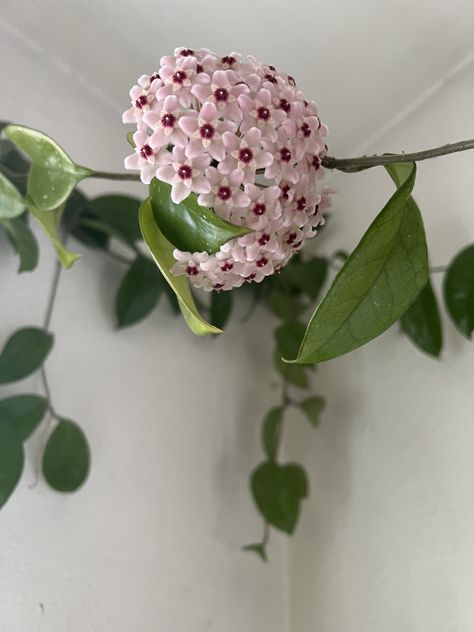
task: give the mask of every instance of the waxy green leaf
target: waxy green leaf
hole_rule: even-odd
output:
[[[53,210],[47,211],[39,209],[34,205],[33,201],[27,198],[28,207],[32,215],[52,242],[56,252],[57,256],[61,263],[66,268],[70,268],[80,256],[80,255],[69,250],[62,242],[59,235],[58,230],[63,212],[64,206],[59,207]]]
[[[41,211],[52,211],[64,203],[76,185],[83,179],[92,173],[90,170],[75,164],[59,145],[46,135],[38,131],[27,127],[16,125],[9,125],[3,130],[8,139],[31,158],[32,163],[28,177],[27,194],[37,209]]]
[[[12,382],[20,380],[26,377],[38,369],[42,365],[52,348],[54,339],[53,335],[41,329],[30,327],[16,330],[6,342],[0,355],[0,384]]]
[[[24,464],[24,454],[22,442],[11,421],[0,418],[0,508],[3,507],[16,487],[22,475]]]
[[[347,353],[365,344],[383,332],[399,319],[413,302],[428,280],[427,246],[421,215],[415,202],[410,196],[415,181],[416,167],[413,163],[401,163],[387,166],[387,170],[397,186],[397,190],[370,226],[336,277],[326,295],[312,316],[297,356],[293,362],[306,364],[325,361]]]
[[[84,208],[84,219],[81,224],[86,227],[86,225],[122,241],[126,244],[132,245],[141,239],[141,235],[138,216],[141,204],[141,200],[128,195],[120,194],[114,195],[103,195],[87,201]]]
[[[175,262],[173,255],[174,245],[168,241],[158,227],[154,217],[153,211],[149,200],[145,200],[141,206],[139,215],[142,234],[145,242],[149,248],[158,267],[166,280],[177,296],[183,315],[191,330],[198,335],[214,334],[221,333],[221,330],[205,321],[198,312],[186,276],[174,276],[170,271]]]
[[[228,223],[210,210],[198,204],[196,195],[192,193],[178,205],[171,200],[171,186],[154,178],[150,185],[150,197],[155,219],[163,235],[177,248],[183,251],[196,252],[206,251],[211,254],[218,252],[221,246],[230,240],[251,233],[250,229]]]
[[[291,534],[297,523],[300,511],[301,500],[308,495],[308,485],[305,470],[297,464],[281,465],[268,461],[259,465],[253,472],[251,478],[251,489],[257,507],[264,518],[268,523],[285,532]]]
[[[12,424],[22,441],[27,440],[34,432],[44,417],[48,405],[47,401],[44,397],[34,394],[23,394],[19,395],[14,395],[0,401],[0,424],[7,421]]]
[[[1,223],[7,232],[8,236],[18,255],[20,260],[19,273],[34,270],[38,263],[39,251],[37,242],[35,237],[28,225],[22,218],[15,218],[10,220],[3,220]]]
[[[280,355],[284,357],[294,357],[297,353],[304,335],[306,329],[304,324],[297,322],[289,322],[283,324],[275,330],[275,337]]]
[[[16,187],[0,172],[0,220],[16,218],[25,211],[26,206],[23,198]]]
[[[162,278],[155,264],[151,261],[139,254],[128,270],[121,282],[116,298],[116,303],[115,308],[118,324],[120,328],[137,323],[151,313],[158,303],[159,298],[163,289],[163,283]]]
[[[88,475],[90,467],[90,449],[86,438],[82,430],[75,422],[65,419],[60,419],[58,424],[49,438],[45,450],[43,458],[43,473],[48,484],[57,491],[64,492],[74,492],[82,486]]]
[[[460,332],[468,338],[470,338],[474,329],[474,245],[470,245],[459,253],[449,265],[444,281],[444,298],[449,313],[453,321]]]
[[[270,461],[274,461],[277,455],[279,446],[283,419],[283,406],[277,406],[268,411],[264,419],[262,426],[262,444],[264,452]]]
[[[416,299],[402,317],[400,321],[402,329],[413,342],[423,351],[435,357],[439,357],[442,347],[442,329],[439,311],[436,299],[430,282],[428,282]]]
[[[283,379],[290,384],[302,388],[307,388],[309,385],[309,380],[307,374],[308,366],[285,362],[282,360],[280,351],[276,348],[274,352],[274,365],[276,370]]]

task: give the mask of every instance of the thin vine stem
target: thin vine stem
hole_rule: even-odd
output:
[[[43,324],[43,329],[47,331],[50,327],[54,307],[57,295],[58,288],[61,275],[62,267],[59,261],[56,259],[52,281]],[[59,418],[54,408],[46,370],[44,365],[43,365],[40,372],[44,391],[48,402],[48,409],[52,418]]]

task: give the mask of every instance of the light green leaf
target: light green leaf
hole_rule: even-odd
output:
[[[92,173],[90,170],[75,164],[59,145],[46,135],[36,130],[27,127],[16,125],[8,125],[4,131],[6,137],[31,158],[32,164],[28,178],[28,195],[39,210],[44,211],[52,211],[64,203],[76,185],[83,179]]]
[[[191,330],[197,335],[201,335],[222,333],[220,329],[206,322],[198,312],[190,290],[189,283],[185,276],[176,276],[170,273],[170,269],[175,262],[172,254],[174,247],[164,236],[158,227],[155,221],[152,208],[149,200],[145,200],[140,209],[140,226],[144,240],[149,248],[158,267],[166,280],[177,296],[183,315]]]
[[[414,302],[402,317],[400,321],[402,329],[413,342],[423,351],[435,357],[439,357],[442,347],[442,329],[439,311],[436,299],[430,282],[429,281],[420,293]]]
[[[321,413],[325,407],[325,401],[323,397],[317,396],[312,396],[300,402],[299,405],[313,427],[316,427],[319,423],[319,418]]]
[[[274,461],[276,458],[279,446],[283,419],[283,410],[282,406],[277,406],[268,411],[264,419],[262,426],[262,444],[264,452],[270,461]]]
[[[16,218],[9,220],[3,220],[1,223],[4,227],[11,241],[19,256],[20,262],[18,273],[34,270],[37,266],[39,254],[38,245],[35,237],[28,225],[22,218]]]
[[[60,419],[59,423],[49,438],[43,457],[43,473],[48,484],[57,491],[64,492],[74,492],[82,486],[88,475],[90,467],[90,449],[86,438],[80,427],[71,420]]]
[[[212,254],[218,252],[221,246],[230,240],[254,232],[246,227],[233,225],[225,221],[209,209],[202,207],[198,204],[196,195],[192,193],[181,204],[175,204],[171,199],[171,186],[155,178],[150,183],[150,197],[155,219],[163,235],[177,248],[183,251],[196,252],[206,251]]]
[[[450,264],[444,280],[444,298],[449,313],[453,321],[460,332],[468,338],[470,338],[474,329],[474,245],[470,245],[459,253]]]
[[[121,282],[116,298],[116,302],[115,309],[119,328],[134,324],[145,318],[156,307],[163,288],[163,283],[162,278],[153,262],[139,254],[128,270]]]
[[[22,442],[12,423],[8,420],[0,419],[0,508],[2,508],[5,504],[14,490],[22,475],[24,463],[24,455]]]
[[[422,219],[417,205],[410,196],[415,180],[416,166],[410,163],[388,165],[386,169],[399,187],[368,229],[336,277],[331,287],[311,318],[295,362],[300,363],[312,363],[325,361],[342,355],[365,344],[383,332],[399,319],[413,302],[428,280],[427,246]]]
[[[299,517],[301,501],[308,493],[307,477],[304,469],[296,464],[279,465],[273,462],[267,461],[259,465],[253,472],[251,478],[251,489],[257,507],[266,521],[275,527],[289,534],[293,532]]]
[[[27,440],[34,432],[42,420],[47,409],[47,401],[45,398],[35,394],[24,394],[20,395],[14,395],[0,401],[0,424],[7,421],[11,423],[22,441]]]
[[[26,207],[24,200],[16,187],[0,172],[0,219],[11,219],[17,217],[23,213]]]
[[[0,355],[0,384],[12,382],[20,380],[26,377],[38,369],[42,365],[52,348],[54,339],[53,335],[41,329],[30,327],[26,327],[18,330],[12,334],[5,344]]]
[[[58,233],[58,228],[60,224],[64,206],[49,211],[41,210],[35,206],[32,200],[27,199],[28,205],[30,212],[53,243],[57,255],[62,265],[66,268],[70,268],[80,256],[80,255],[68,250],[61,240]]]

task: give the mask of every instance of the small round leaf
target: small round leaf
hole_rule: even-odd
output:
[[[22,379],[26,377],[38,369],[42,365],[52,348],[54,339],[53,335],[41,329],[31,327],[27,327],[16,331],[7,341],[0,355],[0,384],[12,382]]]
[[[87,440],[83,432],[77,424],[67,419],[61,419],[49,439],[43,457],[43,472],[46,480],[51,487],[60,492],[74,492],[82,486],[88,476],[90,465],[90,452]]]

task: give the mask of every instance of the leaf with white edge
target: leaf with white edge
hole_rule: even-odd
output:
[[[33,233],[26,222],[21,218],[13,218],[15,219],[1,221],[0,224],[4,226],[10,240],[18,254],[20,261],[18,273],[34,270],[38,264],[39,252],[37,241]]]
[[[34,432],[44,417],[48,404],[46,398],[35,394],[22,394],[20,395],[14,395],[0,401],[0,423],[8,421],[12,424],[22,441],[27,440]]]
[[[436,299],[430,282],[429,281],[420,293],[414,302],[405,313],[400,320],[401,327],[404,333],[411,339],[413,343],[423,351],[435,357],[439,357],[442,347],[442,329],[440,315]]]
[[[36,130],[27,127],[16,125],[9,125],[3,130],[8,139],[31,158],[32,164],[28,177],[28,195],[39,210],[44,211],[52,211],[64,203],[77,184],[86,177],[91,175],[92,171],[81,166],[75,164],[59,145],[46,135]]]
[[[74,263],[81,256],[69,250],[62,242],[59,236],[58,229],[60,224],[64,206],[59,207],[54,210],[47,211],[38,209],[31,200],[27,199],[29,211],[39,224],[43,230],[52,242],[56,252],[57,256],[61,263],[66,268],[71,268]]]
[[[121,282],[116,298],[115,309],[119,328],[125,327],[136,323],[142,320],[152,312],[158,303],[163,287],[163,283],[162,278],[155,264],[151,261],[139,254],[126,273]]]
[[[23,379],[41,367],[52,348],[54,339],[53,335],[41,329],[33,327],[27,327],[15,331],[6,342],[0,354],[0,384],[10,383]]]
[[[273,526],[289,534],[293,533],[299,517],[301,501],[308,493],[308,485],[305,470],[297,464],[289,464],[281,465],[268,461],[258,465],[251,475],[251,490],[258,509],[266,521]]]
[[[382,333],[398,320],[413,302],[428,280],[427,246],[422,219],[417,205],[410,196],[415,182],[416,166],[412,163],[387,165],[387,170],[397,185],[396,191],[370,226],[336,277],[332,285],[312,316],[297,356],[292,362],[307,364],[329,360],[349,352],[365,344]]]
[[[459,253],[450,264],[446,273],[444,281],[444,298],[449,313],[458,330],[467,338],[471,338],[474,327],[474,245],[470,245]]]
[[[264,452],[270,461],[274,461],[277,455],[279,446],[283,419],[283,410],[282,406],[277,406],[268,411],[264,419],[262,426],[262,444]]]
[[[159,269],[177,297],[184,317],[190,328],[197,335],[215,334],[222,333],[220,329],[206,322],[198,312],[186,276],[174,276],[170,271],[175,262],[173,255],[174,246],[167,240],[157,226],[149,199],[142,203],[139,214],[141,233]]]
[[[43,473],[48,484],[57,491],[64,492],[73,492],[80,488],[87,478],[90,468],[90,449],[86,438],[80,427],[73,421],[66,419],[60,419],[58,424],[49,438],[43,456]]]
[[[6,219],[10,219],[20,216],[25,210],[26,206],[23,198],[16,187],[0,172],[0,220]]]
[[[8,420],[0,419],[0,508],[3,507],[16,487],[22,475],[24,464],[24,454],[22,442],[12,423]]]
[[[231,224],[222,219],[212,211],[198,204],[196,195],[192,193],[178,205],[171,200],[171,186],[159,180],[154,177],[149,187],[151,203],[157,224],[165,237],[177,248],[183,251],[196,252],[206,251],[211,254],[218,252],[221,246],[230,240],[254,232],[248,228]]]
[[[325,401],[323,397],[317,396],[312,396],[304,400],[299,403],[299,407],[300,407],[313,427],[316,427],[319,423],[320,414],[321,414],[325,407]]]

